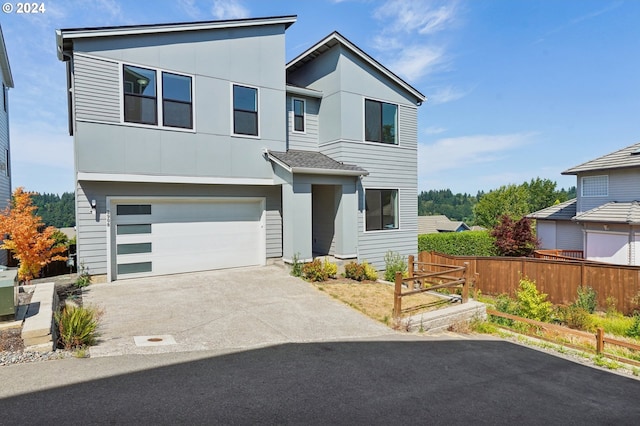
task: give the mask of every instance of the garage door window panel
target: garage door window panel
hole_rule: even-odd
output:
[[[147,234],[151,234],[151,224],[125,224],[121,225],[117,225],[116,230],[117,235],[126,235]]]
[[[120,216],[131,215],[151,215],[151,204],[119,204],[116,209],[116,214]]]
[[[152,272],[152,262],[136,262],[138,263],[117,264],[117,271],[118,275],[122,275],[138,273],[143,273]]]
[[[152,253],[152,243],[148,242],[143,243],[119,244],[117,246],[117,254],[120,255],[134,254],[145,253]]]

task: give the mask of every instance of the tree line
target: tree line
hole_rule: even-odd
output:
[[[34,206],[36,206],[35,214],[41,217],[42,222],[47,226],[53,226],[57,228],[70,227],[75,227],[75,194],[72,192],[66,192],[61,195],[45,193],[41,194],[36,193],[32,195],[32,201]]]
[[[453,220],[460,220],[470,225],[478,225],[488,228],[493,228],[504,213],[514,218],[519,218],[531,213],[576,197],[576,187],[557,189],[556,182],[538,177],[520,185],[512,184],[502,186],[487,193],[480,191],[475,195],[464,193],[453,194],[449,189],[422,191],[418,197],[418,209],[419,215],[445,215]]]

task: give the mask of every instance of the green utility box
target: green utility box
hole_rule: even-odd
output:
[[[18,304],[17,295],[17,271],[15,270],[0,270],[0,318],[6,317],[9,319],[14,319],[17,305]]]

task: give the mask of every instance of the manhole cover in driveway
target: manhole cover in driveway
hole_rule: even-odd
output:
[[[137,347],[151,346],[158,346],[175,345],[176,343],[174,337],[170,335],[155,335],[153,336],[134,336],[134,341]]]

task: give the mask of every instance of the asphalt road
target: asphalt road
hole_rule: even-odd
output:
[[[541,425],[640,424],[639,381],[582,365],[508,342],[491,340],[457,340],[399,339],[394,341],[343,342],[287,344],[240,352],[217,355],[206,352],[177,354],[135,355],[80,360],[74,359],[1,367],[2,383],[0,393],[0,424],[323,424],[442,424]]]

